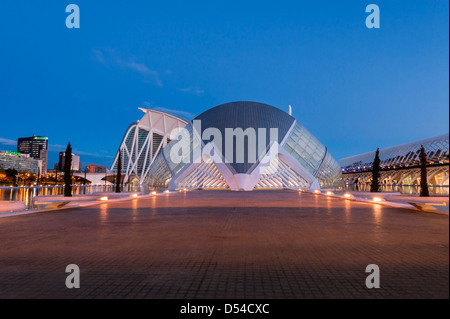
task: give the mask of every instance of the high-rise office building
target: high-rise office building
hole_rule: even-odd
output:
[[[0,167],[4,169],[14,169],[21,173],[27,173],[38,174],[41,170],[42,160],[32,158],[29,154],[22,154],[18,152],[6,151],[0,151]]]
[[[38,159],[42,161],[42,169],[39,174],[47,174],[48,158],[48,137],[38,136],[33,135],[32,137],[18,138],[17,148],[17,152],[19,152],[22,154],[27,154],[34,159]]]
[[[46,150],[42,149],[40,152],[39,160],[43,161],[42,162],[42,169],[41,174],[46,175],[47,175],[48,159],[48,150]]]
[[[82,164],[80,161],[80,156],[78,156],[72,153],[72,163],[71,168],[73,172],[81,172],[82,170]],[[62,171],[64,170],[65,156],[65,152],[60,152],[59,155],[58,171]]]

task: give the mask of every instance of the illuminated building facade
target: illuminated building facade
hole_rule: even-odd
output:
[[[381,161],[380,165],[381,171],[380,184],[388,186],[418,186],[420,183],[420,161],[419,157],[421,145],[423,145],[427,156],[427,179],[430,186],[449,186],[449,133],[437,136],[380,150],[379,156]],[[375,157],[375,151],[345,158],[339,161],[342,169],[344,180],[347,185],[365,185],[370,184],[372,177],[371,173],[373,161]]]
[[[18,152],[4,151],[0,151],[0,167],[3,169],[14,169],[21,173],[28,173],[37,174],[41,171],[42,167],[42,161],[37,159],[32,158],[29,154],[22,154]]]
[[[27,154],[34,159],[38,159],[42,161],[42,170],[38,173],[46,175],[47,174],[48,160],[48,138],[41,136],[31,136],[33,137],[18,138],[17,147],[17,152],[23,154]]]
[[[296,188],[313,189],[327,188],[338,189],[344,186],[339,164],[333,158],[326,147],[292,116],[270,105],[255,102],[239,101],[220,105],[206,111],[189,121],[168,113],[150,109],[142,109],[145,113],[143,118],[129,127],[120,145],[120,153],[122,157],[122,171],[125,175],[125,182],[134,182],[159,188],[178,189],[218,189],[241,190]],[[118,152],[112,166],[112,171],[117,171]]]
[[[80,162],[80,156],[78,156],[72,153],[72,159],[71,170],[74,172],[81,172],[82,170],[82,162]],[[58,166],[57,166],[59,171],[64,171],[65,157],[65,152],[60,152],[59,155],[59,159]]]

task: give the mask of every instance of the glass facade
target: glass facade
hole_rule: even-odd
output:
[[[179,137],[182,140],[176,140],[172,143],[171,143],[164,149],[163,154],[164,158],[165,158],[169,168],[174,176],[185,166],[190,163],[194,160],[194,154],[199,154],[201,149],[201,145],[197,138],[194,137],[192,125],[188,124],[185,129],[181,131]],[[172,150],[175,146],[178,148],[189,147],[190,152],[179,158],[176,162],[171,160],[171,154]],[[180,151],[178,155],[182,155]]]
[[[147,184],[152,187],[161,188],[167,188],[168,183],[173,176],[168,168],[167,164],[164,158],[160,155],[153,163],[150,169],[147,179]]]
[[[41,150],[48,150],[48,139],[47,137],[37,136],[32,136],[34,137],[18,138],[17,147],[17,152],[19,152],[23,154],[28,154],[32,157],[37,159],[40,158],[40,154]]]
[[[208,188],[242,190],[249,190],[261,188],[338,188],[343,186],[342,174],[339,166],[322,143],[290,115],[275,107],[257,102],[239,101],[220,105],[207,110],[195,118],[192,123],[174,118],[169,114],[151,110],[145,110],[146,114],[139,122],[134,123],[128,128],[120,146],[122,157],[122,169],[126,182],[134,181],[158,188]],[[202,146],[212,146],[209,142],[212,137],[219,142],[220,150],[217,154],[222,158],[216,158],[211,154],[205,154],[205,159],[201,158]],[[117,156],[112,165],[113,172],[117,169]],[[272,159],[270,163],[260,162],[263,158]],[[207,140],[203,141],[199,138],[204,132]],[[272,147],[277,142],[281,150]],[[266,165],[270,165],[267,170],[262,170]],[[270,154],[269,151],[284,155]],[[182,131],[174,132],[175,128]]]
[[[33,137],[18,138],[17,147],[17,152],[30,155],[31,158],[42,160],[42,165],[41,174],[47,174],[48,158],[48,138],[41,136],[31,136]]]
[[[343,187],[344,185],[343,177],[340,166],[336,160],[328,153],[327,153],[325,157],[321,166],[317,172],[315,176],[319,181],[322,188],[327,188],[338,189]]]
[[[127,148],[127,149],[131,150],[135,133],[136,127],[136,123],[133,123],[128,129],[126,134],[125,135],[124,140],[125,138],[125,144]],[[121,167],[122,171],[128,166],[130,165],[129,160],[130,162],[128,155],[127,157],[124,151],[122,151],[121,156]],[[117,171],[117,160],[113,165],[112,169],[113,171]],[[134,158],[133,154],[130,155]]]
[[[326,147],[305,128],[304,126],[297,122],[289,137],[286,142],[285,146],[285,150],[313,175],[319,167],[326,153]]]
[[[167,185],[171,178],[177,174],[180,170],[193,161],[194,154],[199,154],[201,145],[196,137],[194,137],[192,125],[188,124],[179,134],[179,139],[171,142],[165,147],[155,160],[150,169],[147,179],[148,186],[156,187],[167,188]],[[171,153],[174,147],[180,149],[188,147],[191,152],[184,154],[184,158],[180,156],[177,160],[172,160],[172,156]],[[181,151],[178,155],[182,155]]]
[[[335,189],[343,187],[343,180],[340,167],[336,160],[328,153],[327,148],[300,123],[297,121],[284,146],[285,150],[316,178],[319,181],[322,188],[333,188]]]
[[[0,151],[0,167],[4,169],[14,169],[21,173],[25,173],[25,172],[29,173],[38,174],[39,170],[40,164],[39,165],[40,160],[32,158],[27,154],[22,154],[14,152],[4,151]]]

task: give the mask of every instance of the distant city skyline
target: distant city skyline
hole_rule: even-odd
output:
[[[449,30],[449,1],[376,1],[381,13],[381,29],[368,29],[365,24],[367,3],[349,0],[344,4],[331,1],[285,1],[274,3],[266,1],[228,1],[224,3],[171,1],[155,4],[148,2],[123,4],[100,1],[76,0],[81,16],[81,29],[67,29],[65,25],[65,4],[58,1],[48,1],[44,4],[31,1],[11,2],[1,5],[7,14],[0,21],[0,32],[4,48],[0,53],[0,100],[2,119],[0,130],[0,150],[16,151],[17,137],[37,135],[49,136],[49,168],[58,161],[58,156],[70,141],[83,163],[104,165],[109,168],[128,125],[142,117],[138,107],[153,107],[166,111],[177,110],[179,116],[189,119],[216,105],[241,100],[268,103],[288,113],[288,104],[292,105],[293,115],[327,146],[336,159],[443,134],[449,131]]]
[[[61,145],[48,144],[49,146],[49,154],[48,169],[53,170],[54,168],[54,164],[59,165],[60,159],[60,154],[65,152],[67,146]],[[0,138],[0,150],[11,151],[15,152],[17,148],[18,141],[11,140],[2,138]],[[97,154],[86,154],[85,152],[81,152],[73,151],[72,154],[78,156],[81,160],[80,153],[87,156],[85,157],[95,158]],[[92,164],[96,165],[94,163],[82,163],[83,167]],[[102,161],[105,158],[98,156]]]

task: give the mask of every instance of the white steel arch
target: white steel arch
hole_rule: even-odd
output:
[[[427,157],[427,180],[430,186],[448,186],[449,164],[449,133],[441,135],[380,150],[380,184],[388,186],[416,186],[420,184],[420,161],[419,156],[421,147],[423,144]],[[366,185],[370,183],[372,179],[372,165],[375,155],[375,151],[342,159],[339,162],[342,168],[344,180],[347,185]]]
[[[419,156],[421,144],[423,145],[426,152],[428,161],[432,164],[449,164],[449,133],[442,135],[387,148],[381,149],[379,154],[380,160],[380,167],[384,169],[389,169],[412,166],[420,164]],[[373,161],[375,157],[375,151],[370,152],[345,158],[340,160],[339,163],[342,168],[344,173],[358,172],[371,169]]]
[[[420,184],[420,168],[417,167],[413,168],[407,168],[391,170],[385,170],[380,172],[380,177],[379,181],[381,185],[392,186],[416,186]],[[449,186],[449,165],[443,165],[441,166],[437,166],[427,167],[427,181],[430,186]],[[367,185],[371,183],[372,179],[372,172],[356,172],[354,173],[350,173],[344,174],[344,180],[347,185]]]
[[[142,108],[138,108],[146,114],[137,122],[131,124],[127,130],[119,147],[122,155],[122,161],[121,170],[124,175],[124,182],[135,182],[141,184],[146,177],[152,164],[162,150],[172,140],[176,138],[180,130],[184,128],[189,122],[175,115],[154,109]],[[111,167],[112,171],[117,172],[118,151]]]

